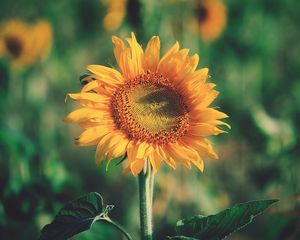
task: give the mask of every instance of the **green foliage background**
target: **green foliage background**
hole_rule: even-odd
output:
[[[115,66],[111,41],[111,34],[124,37],[134,31],[144,47],[151,35],[160,35],[163,51],[177,40],[185,47],[200,55],[200,67],[209,67],[211,78],[221,93],[215,104],[230,116],[227,122],[233,127],[229,133],[212,139],[221,157],[218,161],[207,160],[203,175],[195,169],[191,171],[180,168],[174,171],[165,167],[157,174],[154,201],[155,240],[174,233],[174,225],[177,220],[195,214],[212,214],[235,203],[254,199],[275,198],[282,199],[277,205],[244,230],[229,237],[231,239],[244,239],[287,240],[300,239],[299,225],[300,221],[300,161],[300,67],[300,33],[299,29],[300,15],[300,6],[297,0],[236,0],[226,1],[228,20],[226,29],[218,39],[211,43],[203,42],[189,24],[193,14],[193,1],[151,0],[130,0],[131,6],[122,25],[116,32],[108,33],[103,28],[102,21],[107,9],[99,0],[82,1],[78,0],[51,1],[25,0],[14,1],[0,0],[0,21],[16,18],[31,22],[41,18],[46,19],[52,24],[54,35],[52,51],[47,59],[21,71],[14,71],[5,57],[0,60],[0,239],[36,239],[41,228],[50,221],[64,203],[82,194],[92,191],[101,192],[106,204],[116,205],[110,216],[124,225],[134,236],[138,236],[138,210],[137,181],[136,177],[121,175],[121,165],[116,167],[111,164],[109,171],[97,167],[94,160],[94,148],[80,148],[74,145],[72,140],[80,134],[80,128],[62,122],[63,117],[78,105],[70,101],[63,103],[66,93],[80,91],[79,76],[85,73],[84,66],[91,64]],[[74,239],[121,239],[115,230],[99,223],[93,226],[92,231],[78,235]]]

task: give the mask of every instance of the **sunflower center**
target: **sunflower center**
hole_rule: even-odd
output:
[[[199,21],[199,22],[203,22],[207,19],[208,15],[208,11],[206,6],[202,4],[199,4],[196,9],[196,14]]]
[[[113,117],[118,128],[124,131],[130,139],[140,140],[152,143],[164,144],[170,142],[176,142],[178,138],[182,136],[187,132],[189,125],[189,116],[187,107],[184,103],[181,95],[176,90],[172,84],[165,77],[149,72],[139,76],[136,79],[128,81],[114,93],[111,103],[113,111]]]
[[[5,44],[7,49],[11,55],[12,57],[17,58],[19,57],[22,51],[22,44],[20,40],[16,37],[10,36],[12,37],[6,37],[5,40]]]

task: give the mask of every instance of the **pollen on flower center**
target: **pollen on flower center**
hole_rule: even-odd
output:
[[[111,102],[114,120],[118,128],[124,131],[130,139],[145,141],[151,143],[165,144],[171,142],[176,142],[178,138],[184,135],[188,131],[189,125],[189,115],[187,107],[184,103],[181,95],[176,90],[172,84],[165,78],[154,73],[149,72],[139,76],[132,80],[127,81],[118,89],[114,92]]]
[[[19,39],[15,37],[6,37],[5,40],[5,44],[7,49],[11,55],[11,56],[15,58],[19,57],[22,51],[22,45]]]

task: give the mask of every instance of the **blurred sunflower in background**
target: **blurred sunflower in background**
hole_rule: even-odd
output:
[[[53,36],[52,29],[50,23],[46,21],[40,20],[33,26],[31,30],[32,38],[32,44],[33,42],[35,47],[32,47],[32,59],[35,60],[41,59],[47,56],[51,48],[52,44]]]
[[[220,33],[221,34],[225,27],[227,19],[226,8],[225,4],[220,0],[199,0],[201,1],[196,1],[195,10],[195,14],[197,19],[197,23],[195,25],[198,30],[200,35],[202,39],[209,42],[214,40],[219,37]]]
[[[206,136],[216,135],[224,132],[217,125],[229,125],[219,120],[227,117],[227,115],[209,106],[220,92],[214,90],[215,84],[206,82],[208,75],[208,68],[196,70],[199,60],[199,55],[188,56],[189,49],[180,49],[177,41],[160,59],[160,39],[155,35],[148,43],[144,52],[132,32],[131,38],[126,38],[129,47],[120,39],[116,37],[111,38],[114,44],[114,53],[121,72],[114,69],[99,65],[91,65],[86,68],[92,73],[81,80],[88,82],[83,88],[81,93],[68,94],[69,97],[79,102],[83,107],[72,112],[66,117],[66,121],[78,123],[82,127],[86,129],[75,142],[82,146],[88,146],[97,145],[96,155],[98,165],[105,159],[109,160],[107,166],[111,160],[125,155],[128,160],[125,171],[130,171],[135,175],[139,174],[145,163],[145,159],[149,159],[154,171],[158,171],[163,161],[175,170],[177,162],[190,169],[192,164],[202,171],[204,166],[202,157],[218,158]]]
[[[107,12],[103,20],[103,25],[105,30],[109,32],[115,31],[116,30],[120,27],[124,19],[126,14],[127,0],[102,0],[103,4],[107,7]]]
[[[30,25],[20,20],[9,20],[1,24],[0,31],[0,56],[3,56],[9,59],[9,60],[14,67],[21,67],[26,65],[31,64],[41,59],[46,56],[50,49],[52,44],[52,30],[51,26],[48,22],[40,20],[35,25]]]

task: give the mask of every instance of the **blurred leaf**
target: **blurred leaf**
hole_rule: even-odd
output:
[[[121,238],[118,232],[117,233],[115,227],[110,224],[104,223],[100,222],[102,223],[97,224],[93,224],[89,231],[85,231],[73,237],[72,236],[72,240],[94,240],[92,239],[98,240],[117,239]]]
[[[0,59],[0,91],[2,96],[7,93],[8,86],[9,80],[10,75],[9,77],[8,63]],[[2,99],[1,98],[0,104],[2,103]]]
[[[176,233],[181,236],[170,237],[170,239],[185,240],[201,239],[210,240],[219,240],[224,238],[230,234],[242,228],[248,224],[252,222],[253,218],[261,213],[272,204],[279,200],[266,200],[254,201],[238,204],[230,208],[220,212],[214,215],[207,216],[197,215],[196,216],[178,221],[175,228]]]
[[[59,160],[59,156],[54,152],[52,152],[45,158],[44,163],[44,174],[51,184],[53,192],[57,192],[55,193],[61,192],[64,187],[66,187],[66,183],[70,182],[71,181],[69,173],[66,170],[64,165],[62,161]]]
[[[168,239],[177,240],[198,240],[195,238],[183,236],[176,236],[174,237],[168,237]]]
[[[100,194],[93,192],[80,197],[77,199],[70,202],[64,206],[56,216],[52,223],[45,226],[42,230],[40,239],[45,240],[49,239],[62,240],[67,239],[77,234],[90,228],[94,221],[99,220],[106,217],[108,213],[112,206],[108,206],[105,208],[103,208],[103,200]]]

